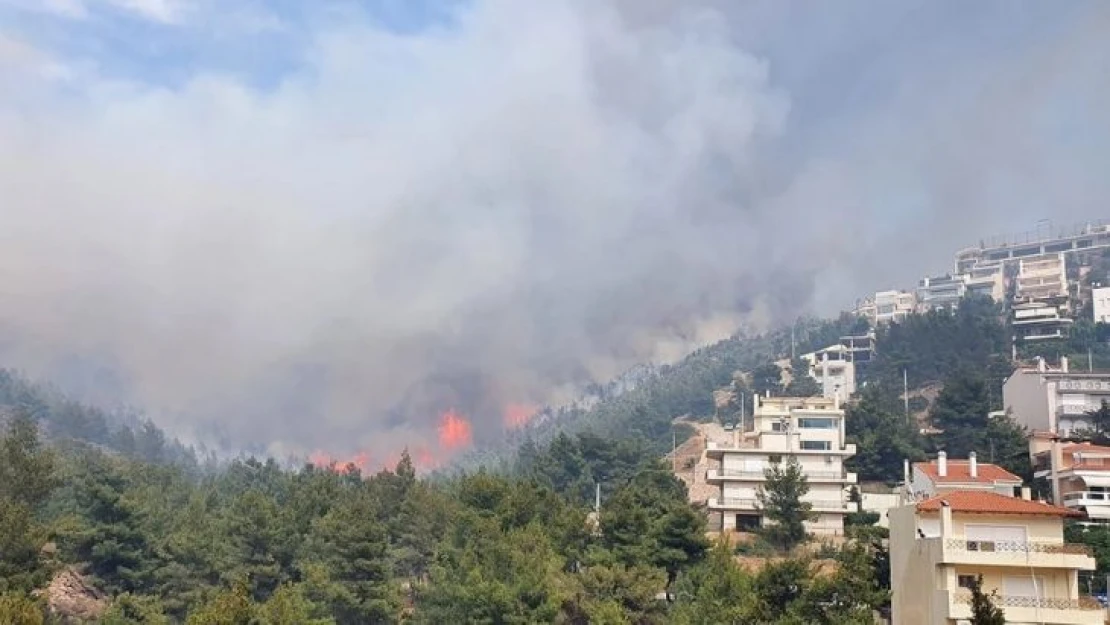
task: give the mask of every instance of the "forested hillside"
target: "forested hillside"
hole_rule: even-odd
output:
[[[33,417],[40,425],[45,435],[52,440],[77,440],[111,450],[129,458],[155,463],[168,463],[179,464],[192,471],[197,470],[201,460],[195,450],[180,443],[177,439],[170,437],[152,422],[132,412],[111,412],[73,400],[60,391],[45,384],[32,382],[14,370],[0,368],[0,423],[8,415],[20,411]]]
[[[18,411],[0,444],[0,623],[32,624],[56,621],[36,592],[61,570],[83,574],[86,584],[104,593],[88,597],[90,622],[108,624],[271,625],[397,623],[868,623],[872,608],[885,602],[884,573],[871,547],[861,544],[825,553],[841,562],[834,574],[819,574],[810,556],[792,557],[752,575],[736,564],[729,546],[712,546],[705,536],[705,515],[687,504],[684,486],[661,464],[630,444],[611,445],[595,436],[560,437],[548,448],[532,448],[521,455],[514,477],[477,472],[436,483],[418,479],[406,454],[395,469],[364,477],[355,467],[287,471],[271,461],[242,460],[200,479],[189,475],[180,466],[151,464],[74,443],[45,448],[38,439],[33,417]],[[600,518],[590,516],[594,481],[604,483]]]

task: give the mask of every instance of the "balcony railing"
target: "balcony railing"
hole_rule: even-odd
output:
[[[712,498],[708,500],[709,507],[736,508],[748,510],[759,510],[761,504],[757,498],[741,498],[726,497],[722,498]],[[854,502],[814,500],[805,502],[810,504],[813,512],[858,512],[858,505]]]
[[[1028,553],[1064,554],[1092,556],[1092,551],[1087,545],[1070,543],[1037,542],[1023,541],[1000,541],[957,539],[947,539],[946,544],[947,549],[953,549],[974,552]]]
[[[707,472],[707,479],[737,478],[742,479],[755,479],[760,480],[765,478],[765,471],[759,470],[723,469],[709,469]],[[803,472],[807,479],[814,480],[835,480],[852,481],[856,474],[843,471],[814,471],[803,469]]]
[[[1110,502],[1110,493],[1103,492],[1083,491],[1077,491],[1076,492],[1066,493],[1063,497],[1064,502],[1067,503],[1085,501],[1103,501]]]
[[[1018,595],[995,595],[990,598],[994,604],[1001,607],[1033,608],[1063,610],[1102,610],[1103,608],[1096,599],[1088,597],[1081,597],[1077,599],[1063,598],[1053,598]],[[971,605],[971,593],[956,593],[953,599],[954,603],[962,605]]]

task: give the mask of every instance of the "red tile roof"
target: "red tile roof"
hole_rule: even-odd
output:
[[[1068,517],[1073,516],[1083,516],[1080,512],[1036,501],[1002,495],[988,491],[954,491],[943,495],[936,496],[918,503],[916,509],[920,512],[938,511],[942,508],[941,501],[947,501],[953,512],[972,513],[1034,515]]]
[[[1106,454],[1110,454],[1110,447],[1094,445],[1088,442],[1087,442],[1064,445],[1061,452],[1068,454],[1086,452]]]
[[[1013,482],[1019,484],[1023,482],[1021,478],[994,464],[979,462],[977,468],[977,477],[970,477],[970,462],[963,460],[947,460],[946,476],[940,478],[936,462],[926,462],[914,463],[914,467],[920,470],[934,482],[965,483],[978,483]]]

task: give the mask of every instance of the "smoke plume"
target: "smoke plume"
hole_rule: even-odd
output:
[[[425,444],[427,457],[520,427],[541,406],[638,362],[673,359],[744,324],[775,323],[806,311],[831,312],[874,289],[910,286],[917,274],[946,268],[954,250],[981,237],[1054,215],[1062,223],[1101,211],[1107,185],[1107,78],[1088,59],[1106,55],[1107,12],[1097,6],[1047,21],[1016,16],[1011,36],[990,50],[961,49],[973,40],[902,43],[879,32],[895,23],[909,29],[906,11],[865,13],[850,2],[825,25],[799,14],[794,3],[475,0],[420,28],[389,28],[334,8],[290,35],[291,67],[262,83],[198,63],[172,80],[121,71],[91,48],[76,52],[41,43],[34,28],[0,33],[0,359],[101,400],[143,405],[162,426],[232,446],[263,445],[270,452],[374,453]],[[199,30],[206,3],[170,2],[158,29]],[[916,20],[911,27],[946,32],[944,23]],[[1048,24],[1036,37],[1023,30],[1026,19]],[[869,99],[851,90],[889,89]],[[75,2],[88,15],[100,9],[92,2]]]

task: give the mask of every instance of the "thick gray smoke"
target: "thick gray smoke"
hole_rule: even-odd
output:
[[[181,83],[162,87],[37,49],[17,32],[0,33],[0,358],[35,374],[68,377],[96,369],[98,393],[144,406],[171,431],[217,433],[230,446],[264,442],[272,452],[389,447],[430,436],[441,412],[452,405],[473,418],[478,434],[500,430],[504,405],[553,402],[642,360],[671,358],[747,323],[766,324],[807,311],[832,312],[871,290],[909,285],[919,273],[944,270],[955,248],[1047,216],[1064,221],[1098,214],[1106,194],[1108,84],[1091,57],[1107,58],[1107,13],[1096,4],[1049,22],[1036,37],[1023,26],[1044,16],[1016,16],[1007,38],[985,52],[947,39],[912,46],[885,32],[914,17],[849,6],[820,24],[790,3],[734,6],[723,2],[478,0],[458,9],[446,25],[400,35],[357,18],[322,19],[300,37],[298,68],[273,86],[257,87],[235,75],[198,70]]]

